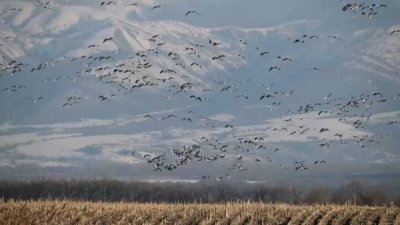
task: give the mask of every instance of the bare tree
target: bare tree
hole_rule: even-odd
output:
[[[240,200],[247,201],[260,201],[274,203],[281,202],[295,204],[300,204],[302,201],[309,204],[323,204],[329,201],[336,204],[344,204],[354,199],[358,205],[389,205],[388,196],[385,190],[375,187],[364,187],[360,182],[352,181],[346,185],[332,192],[326,189],[316,189],[305,193],[300,189],[296,187],[292,187],[278,186],[272,187],[265,184],[250,184],[242,182],[220,182],[206,181],[192,184],[190,183],[152,183],[133,181],[129,182],[117,180],[101,179],[88,180],[80,179],[57,180],[45,179],[39,179],[35,180],[0,180],[0,197],[7,201],[10,199],[21,200],[64,200],[68,199],[73,200],[119,202],[119,201],[136,202],[164,202],[168,203],[185,202],[209,203],[218,202],[224,202]],[[393,198],[395,205],[400,205],[400,197]]]
[[[225,203],[229,201],[233,201],[237,199],[238,196],[236,195],[238,194],[235,188],[232,186],[224,182],[219,185],[213,186],[212,185],[209,189],[214,201],[218,202],[222,202]]]
[[[308,204],[325,204],[327,201],[328,200],[326,191],[321,189],[317,189],[313,190],[307,194],[306,194],[304,198],[304,202]]]
[[[348,185],[347,186],[348,190],[356,197],[356,201],[358,204],[370,206],[375,205],[381,205],[386,203],[387,201],[387,196],[386,192],[377,188],[370,190],[365,187],[358,181],[350,181]]]

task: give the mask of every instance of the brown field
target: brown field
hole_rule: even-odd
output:
[[[12,201],[5,203],[0,203],[0,224],[285,224],[289,225],[306,224],[329,224],[333,225],[346,224],[400,224],[400,208],[392,207],[327,206],[293,206],[281,204],[245,203],[219,204],[146,204],[124,203],[101,203],[79,202],[17,202]]]

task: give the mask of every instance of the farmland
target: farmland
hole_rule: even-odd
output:
[[[156,204],[118,203],[99,203],[64,201],[10,201],[0,203],[0,220],[2,224],[286,224],[290,225],[305,224],[400,224],[400,209],[396,207],[366,207],[349,205],[341,206],[330,205],[326,206],[294,206],[282,204],[247,203],[209,204]]]

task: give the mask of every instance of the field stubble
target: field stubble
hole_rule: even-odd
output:
[[[26,202],[11,201],[0,203],[0,224],[7,224],[166,224],[197,224],[201,225],[212,224],[278,224],[294,225],[303,224],[346,224],[350,225],[355,224],[365,225],[370,224],[400,224],[400,209],[393,207],[378,207],[342,206],[294,206],[282,204],[242,203],[214,204],[147,204],[125,203],[102,203],[59,201],[38,201]]]

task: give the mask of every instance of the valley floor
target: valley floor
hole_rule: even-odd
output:
[[[330,206],[294,206],[279,204],[245,203],[211,204],[146,204],[124,203],[101,203],[60,201],[52,202],[18,202],[10,201],[5,203],[0,203],[0,224],[7,224],[286,224],[290,225],[303,224],[400,224],[400,208],[390,207]]]

